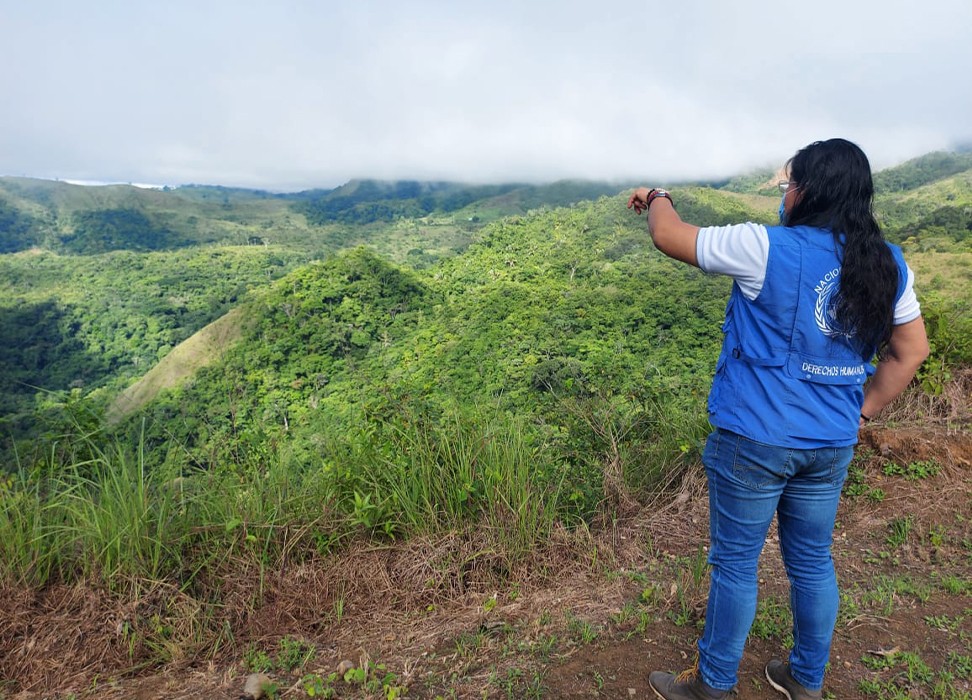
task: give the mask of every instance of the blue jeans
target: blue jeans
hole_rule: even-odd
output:
[[[854,447],[794,449],[766,445],[718,428],[709,437],[702,457],[708,480],[710,511],[710,588],[704,632],[699,642],[699,666],[702,679],[713,688],[727,690],[736,684],[738,667],[757,606],[757,564],[773,515],[778,517],[780,549],[789,580],[794,644],[790,657],[792,675],[808,689],[821,689],[840,600],[830,548],[839,498]]]

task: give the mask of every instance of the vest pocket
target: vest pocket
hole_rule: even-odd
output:
[[[750,365],[761,367],[781,367],[787,362],[784,356],[769,357],[760,357],[744,352],[741,347],[737,346],[732,349],[730,354],[733,359],[740,360]]]

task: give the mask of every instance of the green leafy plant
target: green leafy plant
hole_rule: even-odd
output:
[[[926,616],[923,618],[926,624],[930,627],[941,630],[951,632],[956,632],[962,623],[964,618],[963,616],[953,617],[946,615],[939,615],[937,616]]]
[[[250,647],[244,651],[243,662],[248,671],[266,673],[275,670],[275,663],[272,657],[264,651],[255,647]]]
[[[278,643],[278,649],[276,657],[276,667],[289,672],[302,667],[313,657],[316,649],[315,645],[305,640],[297,639],[289,636],[281,639]]]
[[[960,678],[967,680],[972,680],[972,656],[965,654],[960,654],[956,652],[950,652],[946,660],[946,666]]]
[[[590,622],[581,619],[568,612],[567,619],[567,629],[570,633],[574,637],[584,644],[590,644],[599,636],[599,632],[596,626]]]
[[[473,657],[477,651],[482,648],[486,641],[486,636],[483,631],[478,630],[473,633],[463,633],[456,639],[455,644],[456,653],[461,657]]]
[[[913,525],[913,519],[909,516],[907,517],[891,519],[888,526],[889,533],[885,540],[890,547],[896,548],[901,546],[906,543],[910,535]]]
[[[599,671],[595,670],[591,673],[595,688],[595,693],[598,694],[603,690],[605,681],[602,674]]]
[[[893,462],[888,462],[884,465],[883,470],[884,474],[888,476],[902,476],[908,480],[915,481],[928,478],[938,474],[941,470],[941,465],[937,462],[933,460],[918,460],[903,466]]]
[[[942,589],[951,595],[967,595],[972,594],[972,582],[965,578],[953,575],[944,575],[939,582]]]
[[[301,686],[308,697],[317,698],[323,698],[327,699],[336,697],[336,692],[327,678],[323,678],[319,674],[313,673],[302,677],[300,682]]]
[[[762,639],[776,639],[783,640],[791,633],[792,623],[792,618],[788,604],[775,597],[771,597],[759,601],[753,624],[750,631],[751,636]]]

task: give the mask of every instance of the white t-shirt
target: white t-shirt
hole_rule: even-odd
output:
[[[700,228],[697,240],[697,258],[700,268],[706,273],[727,275],[733,278],[746,298],[753,300],[758,296],[764,283],[769,251],[768,233],[764,225],[751,223],[726,226]],[[893,323],[898,326],[920,317],[920,307],[913,288],[914,274],[908,266],[905,290],[895,306]]]

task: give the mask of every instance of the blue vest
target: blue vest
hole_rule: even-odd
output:
[[[864,382],[875,369],[854,346],[835,318],[835,300],[840,286],[840,262],[831,231],[802,227],[768,227],[769,252],[764,283],[756,299],[750,302],[735,283],[727,305],[723,331],[725,336],[709,397],[710,421],[713,425],[770,445],[805,449],[856,444]],[[889,244],[898,267],[897,302],[906,287],[907,269],[899,247]]]

